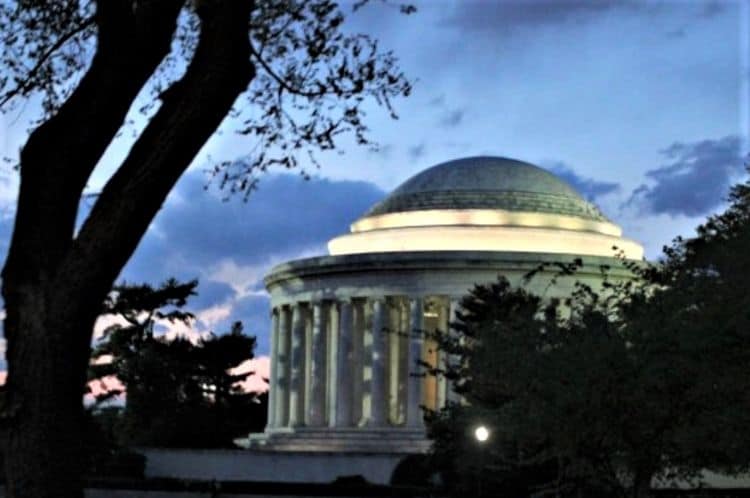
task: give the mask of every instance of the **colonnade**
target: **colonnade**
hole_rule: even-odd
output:
[[[304,427],[355,428],[401,427],[419,429],[423,426],[421,405],[434,409],[443,406],[452,395],[443,377],[424,375],[419,361],[438,366],[444,360],[425,331],[448,330],[448,323],[454,319],[459,299],[437,296],[373,296],[340,300],[301,301],[277,305],[272,310],[270,391],[269,398],[268,429]]]

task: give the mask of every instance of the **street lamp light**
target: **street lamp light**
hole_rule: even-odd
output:
[[[477,498],[482,498],[482,475],[484,471],[485,458],[483,445],[489,439],[490,433],[489,429],[485,425],[480,425],[474,429],[474,437],[480,444],[480,460],[479,473],[477,477]]]
[[[476,428],[474,432],[475,437],[478,442],[483,443],[487,441],[489,437],[490,433],[488,429],[485,426],[481,425]]]

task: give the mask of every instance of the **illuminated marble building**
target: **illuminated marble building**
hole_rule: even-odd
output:
[[[272,299],[272,360],[268,426],[262,437],[250,439],[252,446],[282,451],[366,451],[386,453],[410,453],[426,449],[421,406],[438,408],[453,396],[444,380],[417,375],[419,359],[432,364],[443,360],[419,330],[446,329],[461,299],[474,284],[492,282],[501,274],[518,285],[525,274],[543,263],[569,262],[581,257],[584,265],[575,278],[595,285],[601,280],[600,266],[609,265],[615,275],[624,271],[613,245],[628,259],[641,260],[644,252],[638,243],[621,237],[621,229],[559,178],[535,165],[498,157],[472,157],[441,163],[412,177],[351,225],[351,232],[328,242],[329,255],[287,262],[272,269],[265,282]],[[567,295],[572,289],[573,279],[559,279],[550,286],[554,268],[532,280],[529,289],[552,297]]]

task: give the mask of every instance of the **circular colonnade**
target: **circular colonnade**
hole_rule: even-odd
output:
[[[621,237],[621,229],[556,176],[536,166],[506,158],[476,157],[442,163],[411,178],[352,225],[350,233],[329,241],[329,255],[289,262],[275,267],[265,279],[272,306],[271,363],[268,428],[261,437],[251,437],[251,445],[276,450],[410,453],[426,449],[422,407],[438,409],[455,396],[443,378],[425,375],[419,364],[438,366],[445,360],[424,331],[447,330],[463,297],[476,284],[494,282],[500,274],[517,286],[528,272],[546,265],[526,286],[531,292],[559,298],[571,294],[574,277],[557,278],[557,265],[581,259],[583,263],[575,278],[595,287],[601,282],[601,267],[608,266],[612,277],[627,277],[622,259],[641,260],[644,252],[638,243]]]

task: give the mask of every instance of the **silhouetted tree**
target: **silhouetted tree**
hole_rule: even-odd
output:
[[[254,174],[274,165],[295,167],[299,155],[335,148],[342,132],[350,131],[358,144],[369,144],[363,106],[373,100],[391,110],[390,99],[409,94],[410,86],[390,53],[379,51],[375,39],[345,32],[343,11],[332,0],[105,0],[10,0],[0,2],[0,107],[6,111],[28,101],[41,102],[44,112],[20,153],[20,189],[14,229],[2,275],[2,293],[7,313],[4,328],[7,340],[8,400],[4,413],[7,429],[7,494],[12,497],[81,497],[81,396],[85,383],[92,327],[104,299],[175,183],[227,115],[234,117],[256,153],[241,162],[219,164],[216,170],[221,185],[233,192],[248,193],[256,183]],[[142,109],[147,122],[98,195],[88,215],[76,231],[79,204],[92,173],[110,144],[121,131],[131,108]],[[355,9],[368,2],[355,1]]]
[[[696,238],[676,240],[656,266],[629,263],[634,279],[605,283],[601,291],[579,284],[569,300],[543,300],[511,285],[503,279],[492,285],[476,286],[464,300],[452,333],[436,333],[441,348],[459,358],[445,369],[469,404],[452,406],[431,416],[431,435],[435,440],[435,459],[447,472],[458,495],[486,483],[483,489],[514,496],[545,490],[560,493],[589,493],[593,496],[647,496],[652,479],[696,479],[704,468],[732,474],[750,469],[750,434],[745,429],[750,423],[750,378],[746,373],[750,363],[750,285],[745,277],[750,269],[750,186],[746,184],[733,188],[729,210],[700,226]],[[492,436],[485,446],[478,445],[469,432],[480,423],[489,426]]]
[[[126,325],[116,323],[106,329],[93,354],[95,360],[90,368],[90,377],[94,379],[115,375],[125,387],[127,402],[116,426],[118,439],[122,444],[171,447],[232,447],[232,440],[265,425],[265,396],[243,392],[238,384],[249,376],[250,372],[235,374],[232,370],[253,357],[256,338],[244,335],[241,323],[236,321],[229,333],[217,336],[213,335],[193,341],[183,337],[170,338],[154,333],[155,320],[177,320],[189,322],[193,316],[181,309],[189,295],[193,294],[197,281],[181,284],[171,280],[156,290],[146,285],[116,287],[105,305],[107,313],[125,319]],[[122,393],[116,389],[99,395],[100,403]]]
[[[119,477],[144,478],[146,458],[132,449],[122,445],[117,433],[122,408],[113,406],[99,407],[94,405],[87,407],[84,416],[84,434],[83,439],[85,447],[85,474],[90,477],[101,477],[108,478]]]

